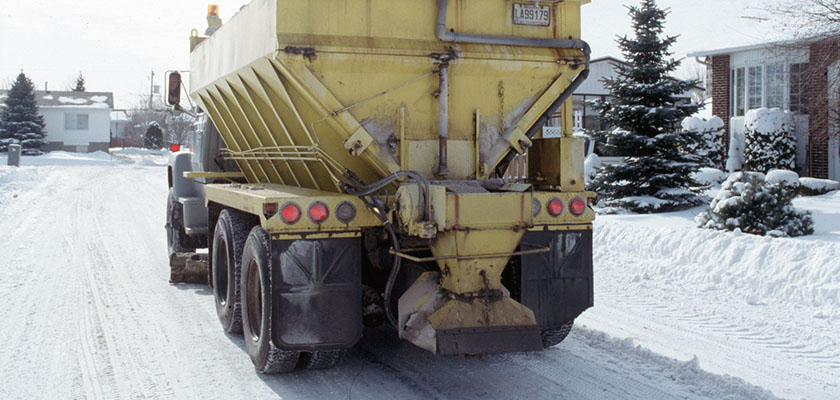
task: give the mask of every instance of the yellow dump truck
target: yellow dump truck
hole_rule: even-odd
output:
[[[226,332],[244,332],[246,349],[259,373],[280,373],[299,368],[324,368],[334,366],[363,335],[363,327],[388,323],[402,339],[441,355],[536,351],[563,341],[576,317],[593,304],[591,193],[584,190],[583,139],[572,136],[571,93],[588,77],[589,47],[580,37],[580,8],[589,0],[254,0],[221,27],[212,6],[210,36],[192,35],[189,96],[208,121],[190,151],[172,154],[167,230],[172,257],[209,247],[209,274],[220,322]],[[506,177],[507,167],[527,153],[527,176]],[[563,136],[544,139],[541,127],[559,115]],[[170,102],[178,108],[180,74],[170,74]]]

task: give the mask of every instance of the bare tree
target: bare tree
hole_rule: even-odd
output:
[[[190,135],[195,132],[195,121],[193,117],[182,113],[176,114],[166,108],[162,101],[156,99],[152,102],[153,107],[150,111],[148,108],[148,97],[140,98],[135,103],[135,107],[127,111],[129,123],[124,134],[128,143],[142,143],[142,139],[145,132],[151,122],[156,122],[162,128],[164,144],[185,144]]]

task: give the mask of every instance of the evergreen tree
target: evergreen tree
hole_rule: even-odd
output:
[[[700,204],[700,199],[694,188],[700,185],[692,178],[692,173],[699,169],[702,158],[685,150],[702,139],[696,132],[677,133],[676,129],[684,118],[696,112],[699,105],[677,105],[675,96],[685,92],[698,82],[673,79],[668,76],[678,67],[679,62],[672,59],[669,50],[678,37],[662,37],[664,22],[668,12],[657,7],[655,0],[643,0],[640,7],[629,7],[629,13],[633,20],[634,38],[623,37],[617,40],[629,65],[619,65],[617,78],[604,80],[604,85],[610,90],[612,100],[595,104],[604,122],[616,128],[612,131],[595,132],[593,135],[605,152],[626,157],[623,164],[607,166],[598,171],[590,187],[598,192],[601,205],[628,209],[635,212],[659,212]]]
[[[85,84],[85,80],[81,72],[79,72],[79,73],[75,80],[74,87],[71,91],[78,92],[84,92],[86,91]]]
[[[45,123],[43,117],[39,114],[34,92],[34,87],[31,81],[22,71],[7,94],[4,106],[0,112],[0,139],[8,139],[21,144],[23,154],[32,155],[41,154],[46,143]]]

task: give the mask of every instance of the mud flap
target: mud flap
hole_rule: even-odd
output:
[[[521,272],[518,291],[521,303],[532,310],[541,329],[561,329],[565,323],[574,319],[594,304],[593,287],[593,263],[592,258],[593,238],[591,229],[572,231],[542,232],[528,232],[522,241],[533,245],[549,247],[550,252],[521,256]]]
[[[276,347],[286,350],[302,350],[306,351],[343,349],[353,346],[362,335],[362,313],[361,254],[359,238],[296,241],[272,240],[272,289],[273,301],[271,337]]]

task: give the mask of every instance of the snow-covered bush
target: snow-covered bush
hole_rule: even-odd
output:
[[[703,167],[697,172],[693,174],[693,178],[699,183],[708,186],[719,184],[723,182],[728,178],[728,174],[718,169],[706,167]]]
[[[775,108],[773,109],[761,108],[747,112],[745,123],[745,146],[744,150],[745,166],[748,171],[765,172],[775,168],[790,169],[795,169],[796,153],[795,149],[796,141],[793,131],[794,130],[792,114],[788,111]]]
[[[742,170],[745,164],[744,155],[745,138],[744,133],[733,130],[730,138],[727,161],[726,162],[726,169],[729,173],[733,173]]]
[[[724,146],[724,122],[718,117],[715,116],[708,120],[697,117],[687,117],[681,123],[683,131],[696,133],[699,137],[699,141],[690,145],[688,151],[703,158],[703,166],[714,168],[720,168],[724,164],[726,154]]]
[[[9,151],[8,150],[9,145],[18,143],[20,142],[16,139],[9,138],[5,139],[0,139],[0,153],[4,153]]]
[[[593,153],[589,155],[586,159],[584,163],[584,169],[585,181],[588,183],[594,176],[597,171],[597,169],[601,167],[601,161],[598,155]]]
[[[840,190],[840,182],[831,180],[811,178],[803,178],[805,177],[799,179],[800,183],[800,194],[807,196],[814,196],[828,193],[834,191]]]
[[[772,171],[768,176],[755,172],[741,172],[731,175],[724,183],[720,192],[712,201],[709,209],[696,217],[695,222],[702,228],[734,231],[738,229],[742,232],[759,235],[782,236],[801,236],[813,233],[813,220],[809,212],[796,210],[791,201],[796,197],[799,185],[794,173],[790,171]]]

